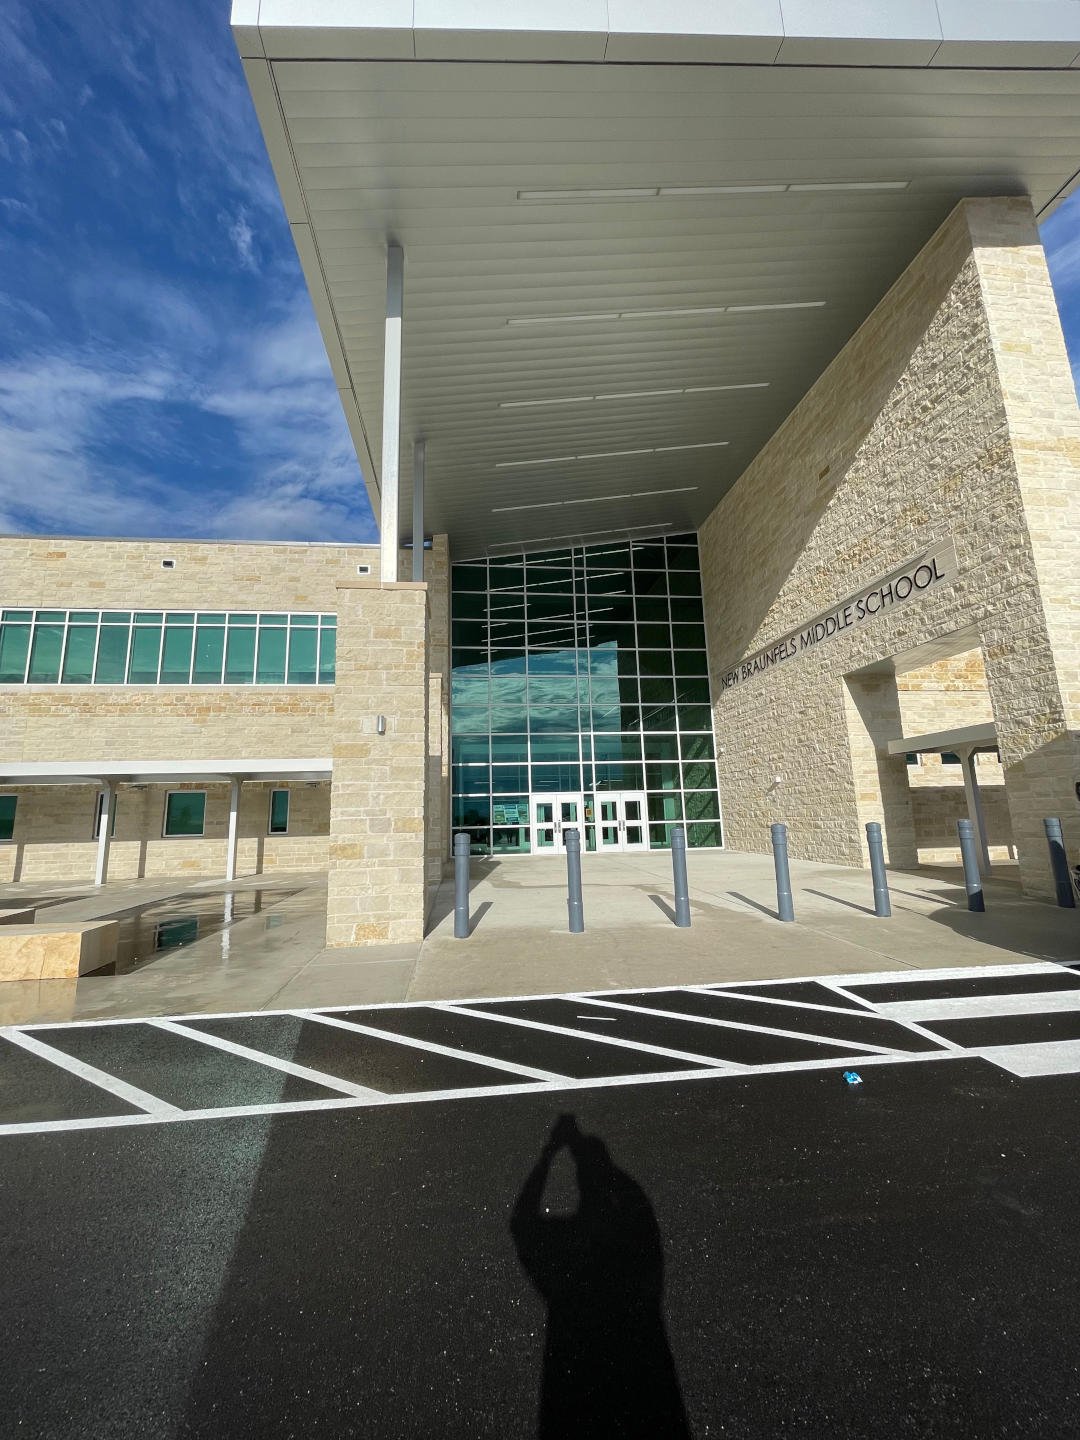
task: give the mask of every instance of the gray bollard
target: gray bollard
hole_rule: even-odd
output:
[[[789,870],[787,828],[784,823],[774,823],[770,826],[776,879],[778,919],[787,923],[795,920]]]
[[[877,822],[868,822],[865,827],[867,838],[873,884],[875,915],[879,917],[891,917],[891,907],[884,855],[881,824]]]
[[[1076,908],[1076,904],[1063,837],[1060,819],[1055,817],[1044,818],[1044,828],[1049,846],[1051,866],[1055,887],[1057,906],[1065,908]]]
[[[454,905],[454,938],[468,938],[470,930],[469,891],[469,878],[471,841],[468,833],[460,831],[455,833],[453,842],[455,894]]]
[[[675,913],[675,926],[688,929],[691,925],[686,852],[686,832],[683,826],[673,826],[671,834],[671,849],[673,868],[673,878]]]
[[[964,873],[964,877],[969,912],[985,912],[985,904],[973,823],[970,819],[960,819],[957,823]]]
[[[579,831],[575,828],[568,828],[563,831],[567,862],[569,933],[583,933],[585,929],[583,909],[581,871],[581,843]]]

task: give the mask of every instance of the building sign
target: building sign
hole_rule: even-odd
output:
[[[958,569],[951,539],[917,557],[882,579],[863,589],[762,649],[747,657],[721,677],[721,691],[727,690],[767,670],[791,661],[829,638],[872,621],[876,617],[904,605],[955,577]]]

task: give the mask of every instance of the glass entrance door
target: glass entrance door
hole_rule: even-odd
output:
[[[645,794],[641,792],[613,792],[597,795],[597,849],[603,851],[635,851],[648,849]]]
[[[530,797],[530,806],[532,830],[532,851],[536,853],[565,854],[564,828],[577,827],[581,834],[582,794],[535,794]]]

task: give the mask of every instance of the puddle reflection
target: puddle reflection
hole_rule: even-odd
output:
[[[127,974],[149,965],[169,952],[181,949],[215,934],[221,933],[221,959],[229,959],[232,926],[261,912],[266,904],[275,904],[300,892],[296,889],[286,889],[209,892],[171,897],[167,900],[125,910],[103,918],[116,919],[119,925],[116,961],[91,973],[100,976]],[[267,916],[267,922],[281,922],[281,916]]]

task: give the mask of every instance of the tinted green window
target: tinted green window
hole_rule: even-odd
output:
[[[0,682],[13,683],[21,683],[24,679],[31,635],[30,626],[5,624],[0,627]]]
[[[293,614],[290,618],[291,626],[302,627],[318,626],[319,618],[317,614]]]
[[[87,624],[96,625],[99,618],[99,612],[95,611],[71,611],[68,616],[69,623],[74,624]]]
[[[277,789],[270,793],[269,834],[282,834],[287,832],[289,815],[289,790]]]
[[[336,632],[323,626],[320,631],[319,683],[333,683],[335,678],[336,652]]]
[[[128,683],[139,684],[152,684],[157,683],[162,631],[160,626],[154,627],[137,625],[134,629],[128,668]]]
[[[716,774],[714,766],[710,763],[694,763],[683,766],[683,786],[688,790],[707,789],[716,785]]]
[[[218,684],[222,681],[226,629],[215,625],[198,625],[195,634],[194,657],[192,680],[197,684]]]
[[[282,684],[285,680],[287,631],[283,628],[260,628],[258,642],[258,655],[256,671],[256,682],[262,684]]]
[[[190,679],[194,630],[192,626],[168,624],[165,629],[161,673],[161,683],[180,684],[188,684]]]
[[[130,632],[128,626],[114,625],[103,625],[99,638],[96,669],[94,679],[97,684],[124,684],[126,675],[128,644]]]
[[[684,760],[709,759],[713,758],[713,738],[711,734],[695,734],[693,735],[683,735],[681,740],[682,756]]]
[[[688,825],[687,830],[687,842],[690,847],[700,847],[719,846],[721,842],[721,826],[717,823],[699,823]]]
[[[164,832],[165,836],[197,836],[204,834],[206,792],[170,792],[166,798]]]
[[[686,816],[688,820],[710,820],[719,818],[719,807],[718,796],[715,791],[689,792],[685,797]]]
[[[314,684],[317,678],[318,631],[313,629],[298,629],[294,627],[289,634],[288,671],[287,679],[290,684]]]
[[[96,628],[88,625],[71,625],[68,630],[61,679],[63,683],[90,684],[93,674],[97,632]]]
[[[0,840],[9,840],[13,838],[14,825],[17,803],[17,797],[13,795],[0,795]]]
[[[255,630],[250,628],[230,628],[227,637],[225,669],[225,682],[246,684],[254,682],[255,662]]]
[[[34,630],[28,679],[32,683],[55,683],[58,679],[59,675],[64,633],[62,625],[45,625],[37,624]]]

